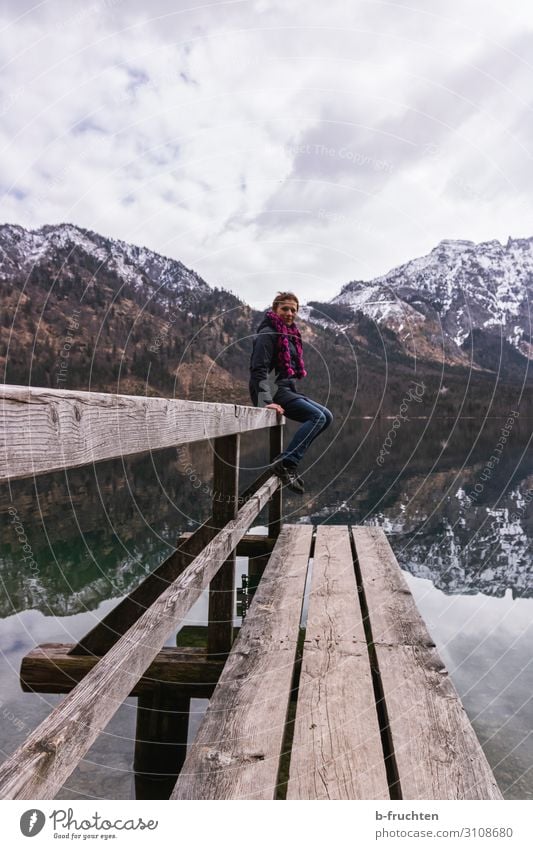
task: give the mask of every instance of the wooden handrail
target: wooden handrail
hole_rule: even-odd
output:
[[[273,426],[285,422],[284,418],[278,419],[275,411],[242,405],[202,402],[177,399],[17,386],[4,384],[0,386],[0,481],[22,478],[110,459]]]

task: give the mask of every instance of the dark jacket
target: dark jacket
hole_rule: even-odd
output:
[[[288,376],[285,368],[279,369],[276,353],[277,333],[266,314],[257,328],[257,334],[254,339],[250,362],[250,375],[249,388],[252,401],[255,407],[264,407],[273,402],[283,405],[283,403],[300,394],[296,388],[295,378]],[[292,339],[289,335],[289,348],[291,356],[291,365],[294,370],[297,366],[297,352]],[[275,387],[273,392],[269,382],[269,376],[272,371],[275,375]]]

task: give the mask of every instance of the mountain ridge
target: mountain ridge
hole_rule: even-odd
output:
[[[342,286],[340,292],[329,303],[348,307],[355,316],[360,312],[381,327],[387,327],[394,332],[402,349],[414,353],[408,339],[423,335],[425,325],[433,332],[436,327],[440,328],[443,343],[459,363],[463,359],[474,330],[482,331],[511,345],[527,361],[533,358],[532,329],[530,303],[533,298],[533,238],[509,238],[504,246],[497,239],[478,243],[467,240],[443,239],[426,255],[412,259],[369,281],[353,280]]]
[[[248,370],[252,339],[262,311],[252,309],[233,292],[209,285],[198,273],[177,260],[162,256],[147,248],[112,239],[72,224],[66,223],[27,230],[19,225],[0,225],[0,275],[5,307],[0,329],[0,360],[5,382],[56,387],[61,354],[67,338],[70,350],[59,388],[117,391],[127,394],[167,394],[190,399],[249,404]],[[425,303],[413,303],[420,293],[394,277],[395,269],[378,279],[385,284],[350,282],[328,303],[311,302],[301,307],[299,325],[304,339],[309,376],[300,388],[326,404],[334,382],[337,405],[366,415],[395,414],[409,380],[424,377],[429,387],[424,402],[432,411],[435,398],[447,416],[458,410],[474,416],[493,404],[494,383],[499,384],[498,402],[504,408],[517,403],[526,358],[509,341],[501,367],[490,326],[459,345],[431,313],[428,302],[435,294],[427,291]],[[427,257],[462,256],[465,243],[445,241]],[[400,303],[400,321],[383,313],[384,291],[397,307]],[[353,294],[360,295],[362,286],[367,292],[354,309]],[[398,268],[414,271],[419,259]],[[470,393],[466,409],[463,404],[464,393]]]

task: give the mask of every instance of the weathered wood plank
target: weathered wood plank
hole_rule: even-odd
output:
[[[393,749],[400,781],[402,799],[501,799],[502,795],[477,737],[436,649],[419,646],[377,644],[376,651],[380,675],[384,691]]]
[[[287,794],[287,799],[390,799],[368,653],[358,596],[348,526],[318,526],[313,559],[312,578],[299,688]]]
[[[225,659],[230,651],[233,639],[234,595],[235,571],[235,551],[233,551],[214,577],[209,589],[208,630],[208,654],[214,659]],[[212,513],[214,526],[219,529],[236,516],[238,507],[240,448],[240,434],[216,438],[214,445],[214,463]]]
[[[290,693],[307,567],[313,530],[312,525],[284,525],[281,531],[238,637],[229,656],[195,741],[190,750],[171,798],[178,799],[274,799],[278,769]]]
[[[240,405],[197,402],[178,399],[122,395],[8,385],[0,386],[0,480],[20,478],[138,453],[277,425],[276,411]]]
[[[418,645],[433,647],[435,645],[419,612],[384,532],[379,528],[362,526],[353,528],[353,534],[359,565],[364,581],[364,590],[372,617],[372,635],[374,643]]]
[[[163,647],[154,659],[142,677],[131,689],[129,696],[138,696],[152,691],[155,685],[162,683],[183,686],[189,696],[197,698],[209,698],[219,677],[223,665],[222,661],[208,661],[205,650],[187,647]],[[27,654],[22,660],[20,676],[22,690],[27,691],[51,693],[66,693],[71,691],[101,659],[95,656],[71,654],[72,644],[50,643],[40,645]]]
[[[0,767],[0,798],[53,798],[75,767],[159,652],[168,636],[178,625],[269,499],[278,483],[272,475],[261,489],[241,508],[236,519],[229,523],[160,596],[48,717]]]
[[[384,532],[377,528],[353,528],[353,534],[385,701],[391,740],[400,781],[401,795],[403,799],[498,799],[502,797],[485,755],[465,712],[460,699],[419,613]]]

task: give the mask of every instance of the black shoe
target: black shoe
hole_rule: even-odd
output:
[[[291,490],[299,494],[303,493],[305,489],[302,479],[297,475],[294,469],[285,465],[282,460],[277,460],[269,467],[271,471],[279,477],[284,485],[285,485]]]

